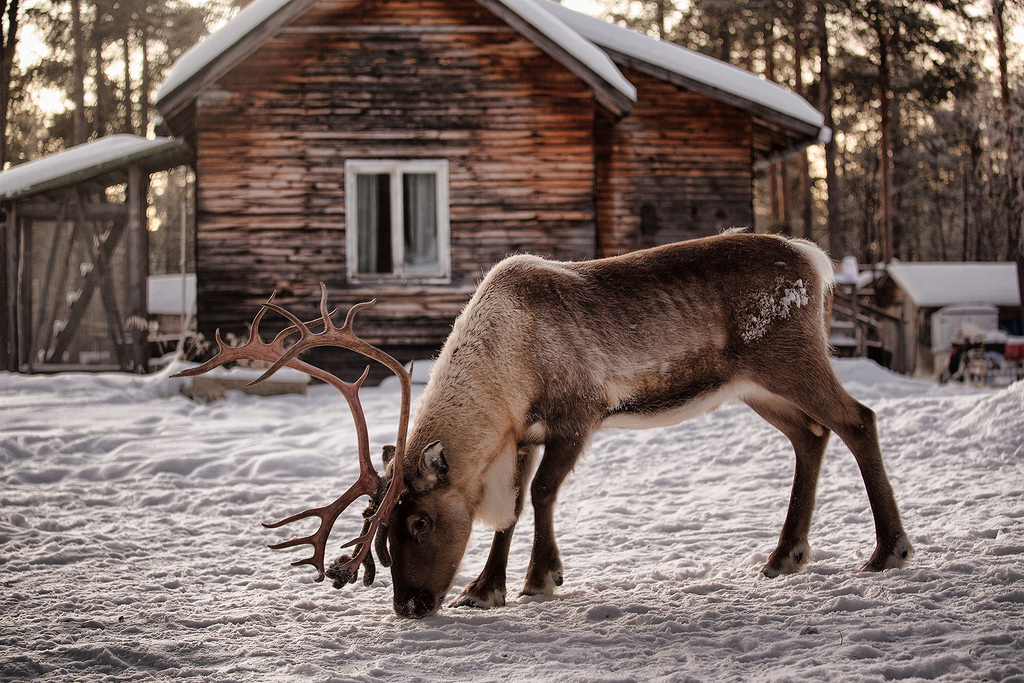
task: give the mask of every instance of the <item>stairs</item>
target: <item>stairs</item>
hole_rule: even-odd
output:
[[[856,325],[853,321],[847,320],[840,320],[833,316],[830,321],[829,342],[831,346],[835,349],[835,355],[843,358],[856,357],[858,354],[858,345],[856,335]]]

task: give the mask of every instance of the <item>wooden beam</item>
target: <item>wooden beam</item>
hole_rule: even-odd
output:
[[[31,201],[16,203],[19,217],[29,217],[40,220],[57,220],[59,215],[61,203],[41,200],[36,198]],[[106,202],[85,204],[84,211],[87,218],[95,220],[113,220],[117,219],[124,220],[127,215],[127,207],[123,204]]]
[[[15,236],[19,258],[18,281],[16,295],[16,317],[15,324],[18,331],[17,354],[18,370],[27,369],[31,361],[31,324],[33,263],[31,246],[32,242],[32,221],[29,217],[22,221],[20,228]]]
[[[147,292],[149,269],[148,253],[149,241],[146,216],[147,206],[148,177],[139,166],[132,164],[128,170],[128,184],[126,202],[128,209],[128,312],[132,368],[135,372],[144,373],[148,371],[148,332],[147,328],[148,312]]]

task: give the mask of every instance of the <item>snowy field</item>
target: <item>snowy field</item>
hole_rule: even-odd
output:
[[[314,569],[288,566],[306,550],[270,551],[265,545],[290,537],[295,530],[264,530],[259,523],[333,500],[356,476],[354,432],[340,395],[328,387],[313,387],[307,397],[252,398],[237,394],[205,406],[182,397],[166,374],[142,379],[122,375],[0,376],[0,679],[56,681],[186,680],[219,681],[743,681],[1024,680],[1024,381],[997,392],[938,386],[891,375],[866,361],[840,361],[836,366],[849,391],[876,410],[887,465],[916,554],[908,568],[872,575],[855,572],[873,547],[873,529],[863,485],[850,452],[834,438],[825,459],[812,534],[814,558],[802,574],[767,580],[757,574],[781,531],[794,464],[788,441],[740,404],[666,430],[601,432],[563,490],[556,519],[566,579],[554,598],[517,598],[533,534],[529,505],[511,551],[508,606],[488,611],[446,608],[422,621],[401,620],[391,613],[390,576],[384,570],[373,587],[350,586],[340,591],[313,582]],[[363,391],[375,451],[392,440],[398,390],[392,385]],[[451,596],[472,580],[483,565],[491,533],[477,530]],[[334,530],[330,551],[355,534],[359,514],[352,510]]]

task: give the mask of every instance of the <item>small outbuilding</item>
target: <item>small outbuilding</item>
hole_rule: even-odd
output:
[[[147,195],[150,173],[188,163],[190,155],[181,139],[148,139],[130,135],[114,135],[0,172],[0,219],[4,231],[0,239],[0,306],[0,370],[47,372],[72,369],[113,369],[145,371],[148,365],[147,338],[147,279],[149,272],[147,217]]]
[[[904,263],[896,261],[888,265],[886,273],[877,290],[878,304],[906,324],[905,351],[909,373],[933,375],[936,371],[936,358],[949,352],[949,339],[944,338],[948,331],[950,339],[960,321],[976,324],[983,318],[997,325],[1009,333],[1020,334],[1021,304],[1016,263]],[[890,344],[895,344],[895,326],[883,325]],[[936,334],[944,335],[942,339],[935,338]]]

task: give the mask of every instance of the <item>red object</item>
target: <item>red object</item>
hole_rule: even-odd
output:
[[[1024,361],[1024,344],[1007,344],[1004,358],[1008,361]]]

